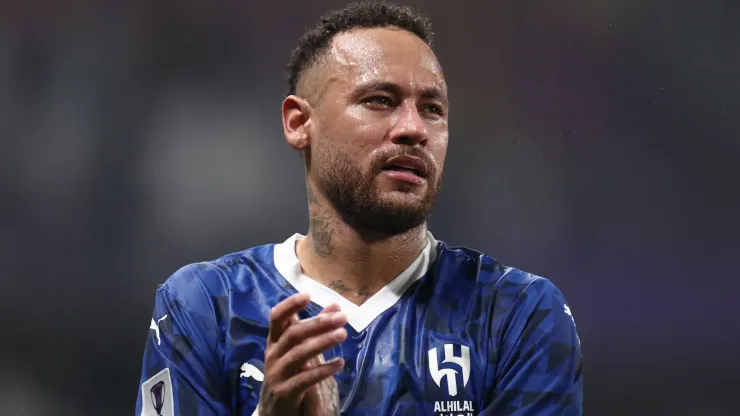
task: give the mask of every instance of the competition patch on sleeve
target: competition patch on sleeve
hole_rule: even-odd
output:
[[[169,368],[166,368],[143,383],[141,387],[142,391],[142,407],[141,416],[174,416],[173,391]]]

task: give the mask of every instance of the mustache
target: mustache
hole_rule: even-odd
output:
[[[379,152],[373,156],[372,164],[371,166],[376,170],[381,170],[388,160],[395,157],[404,156],[409,156],[418,158],[424,163],[429,176],[436,176],[437,170],[436,165],[431,155],[417,147],[394,147],[383,151]]]

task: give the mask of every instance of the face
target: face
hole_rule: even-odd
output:
[[[313,93],[316,122],[311,127],[309,177],[329,200],[348,224],[358,230],[383,235],[400,234],[425,222],[430,214],[440,188],[448,140],[447,89],[440,65],[427,45],[413,34],[400,29],[374,28],[356,30],[336,36],[324,63],[312,71],[321,71],[312,84],[318,87]]]

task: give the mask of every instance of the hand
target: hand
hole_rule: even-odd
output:
[[[343,327],[346,323],[346,315],[338,311],[338,307],[334,305],[328,307],[317,316],[303,320],[298,320],[296,313],[308,306],[309,298],[308,294],[296,294],[281,302],[272,309],[270,316],[270,325],[265,354],[265,376],[261,390],[258,410],[259,416],[286,416],[307,413],[313,415],[326,414],[334,404],[338,410],[338,397],[336,393],[336,383],[332,376],[343,367],[344,361],[340,356],[327,362],[323,362],[322,352],[346,340],[347,332]]]
[[[336,381],[333,376],[324,379],[307,390],[302,405],[302,414],[305,416],[340,416],[340,404]],[[324,363],[323,355],[320,354],[309,362],[306,367],[309,368],[314,368]],[[324,309],[319,315],[339,312],[339,306],[335,304],[331,304]]]

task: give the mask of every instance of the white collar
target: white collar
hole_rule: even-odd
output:
[[[290,237],[282,243],[274,245],[274,264],[279,273],[299,292],[309,293],[312,301],[320,306],[325,307],[332,303],[337,303],[348,318],[348,322],[356,331],[360,332],[386,310],[395,304],[413,283],[425,275],[430,264],[436,256],[437,242],[431,233],[427,231],[428,237],[428,243],[417,258],[400,274],[360,306],[354,304],[333,290],[303,274],[295,250],[295,243],[305,236],[297,233]]]

